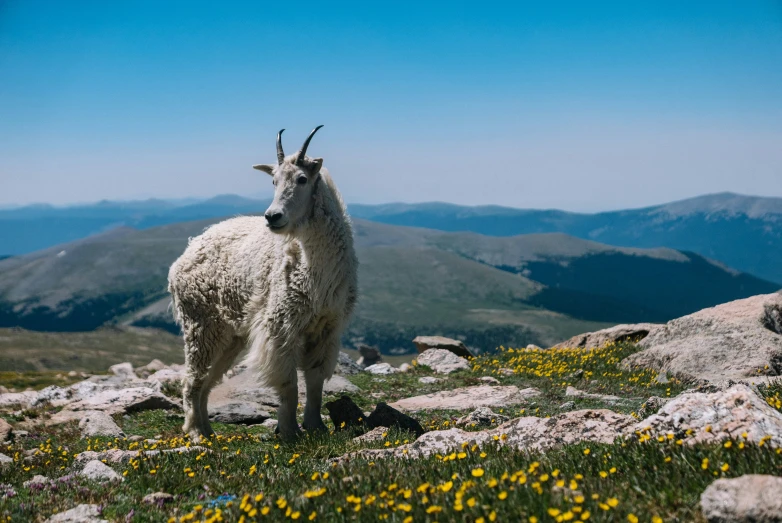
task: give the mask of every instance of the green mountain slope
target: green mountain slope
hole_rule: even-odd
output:
[[[471,345],[489,349],[502,343],[518,346],[530,343],[546,345],[586,330],[624,321],[663,321],[701,308],[737,298],[777,290],[777,285],[724,267],[699,256],[668,249],[617,248],[560,234],[538,234],[510,237],[497,237],[396,226],[357,219],[354,224],[360,267],[360,299],[354,321],[345,339],[348,345],[363,342],[377,344],[388,351],[412,350],[410,340],[417,334],[438,334],[461,337]],[[169,311],[166,278],[169,265],[186,248],[187,240],[218,220],[203,220],[138,230],[123,228],[49,249],[0,261],[0,327],[18,326],[41,331],[88,331],[110,323],[176,330]]]

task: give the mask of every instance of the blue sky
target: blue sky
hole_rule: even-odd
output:
[[[324,159],[348,202],[432,201],[591,211],[648,205],[720,190],[782,197],[782,1],[597,2],[429,3],[233,2],[135,2],[6,0],[0,3],[0,205],[40,202],[64,203],[111,199],[206,197],[227,192],[257,197],[271,193],[270,180],[249,166],[274,160],[275,131],[284,126],[287,150],[293,152],[314,125],[325,124],[309,150]]]

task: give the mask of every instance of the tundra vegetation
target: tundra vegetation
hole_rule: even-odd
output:
[[[354,442],[352,433],[329,424],[330,433],[306,434],[295,442],[282,442],[270,428],[214,424],[216,434],[195,451],[151,454],[147,451],[196,445],[181,433],[182,412],[154,410],[114,417],[126,435],[142,436],[151,440],[131,441],[127,438],[81,438],[75,424],[55,428],[41,425],[0,448],[12,461],[3,467],[0,491],[0,519],[11,521],[39,521],[81,503],[100,505],[103,519],[114,521],[259,521],[264,520],[333,521],[551,521],[704,521],[698,507],[699,496],[715,478],[729,478],[749,473],[782,475],[782,451],[763,441],[751,443],[743,434],[717,444],[682,445],[679,433],[654,438],[638,432],[611,444],[581,443],[540,451],[519,450],[501,445],[501,439],[480,448],[466,445],[451,452],[418,459],[335,459],[364,448],[396,448],[415,438],[412,434],[389,428],[378,441]],[[631,343],[619,343],[595,350],[563,348],[546,351],[505,349],[472,359],[470,368],[437,377],[439,381],[423,384],[418,379],[434,375],[430,368],[415,365],[409,372],[377,376],[362,372],[348,377],[361,391],[350,396],[365,411],[379,402],[482,383],[481,378],[489,375],[504,385],[538,388],[541,395],[518,404],[493,409],[506,417],[558,415],[565,400],[574,401],[572,409],[607,408],[620,413],[636,413],[646,398],[674,396],[693,385],[673,378],[659,384],[655,371],[621,369],[618,362],[639,349]],[[136,452],[130,460],[107,464],[123,477],[122,483],[99,483],[71,475],[82,452],[124,449]],[[427,430],[450,428],[465,412],[439,410],[414,413]],[[759,389],[769,406],[782,413],[782,383],[772,381]],[[57,409],[43,404],[28,411],[4,414],[9,421],[34,418],[42,422]],[[568,385],[590,393],[620,396],[624,401],[609,404],[597,399],[564,396]],[[157,491],[173,495],[169,502],[143,503],[142,498]],[[50,484],[22,486],[36,475],[65,479]]]

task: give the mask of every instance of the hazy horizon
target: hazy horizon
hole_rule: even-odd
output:
[[[484,205],[591,212],[648,206],[724,191],[763,196],[782,196],[782,4],[773,0],[747,2],[559,2],[549,5],[523,3],[492,9],[465,3],[436,7],[416,3],[387,6],[184,2],[117,4],[78,2],[39,8],[28,2],[0,3],[0,73],[6,81],[0,83],[0,206],[47,202],[57,204],[114,200],[208,198],[222,193],[264,198],[272,192],[270,180],[250,165],[274,161],[275,132],[284,127],[286,152],[294,152],[314,125],[326,124],[311,145],[310,154],[324,158],[346,201],[368,203],[444,201],[461,205]]]

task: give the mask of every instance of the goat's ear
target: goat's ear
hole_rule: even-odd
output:
[[[320,171],[322,166],[323,160],[323,158],[314,158],[310,160],[309,170],[311,175],[317,175]]]
[[[253,168],[264,172],[270,175],[273,175],[273,172],[274,166],[265,164],[260,164],[258,165],[254,165]]]

